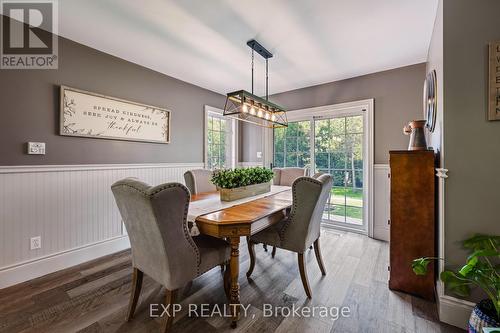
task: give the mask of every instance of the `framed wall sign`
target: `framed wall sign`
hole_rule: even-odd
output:
[[[488,120],[500,120],[500,41],[496,42],[489,43],[489,88],[488,97],[489,103]]]
[[[72,136],[147,142],[165,144],[170,142],[170,111],[162,108],[133,102],[68,87],[61,85],[60,100],[60,134],[66,136]]]

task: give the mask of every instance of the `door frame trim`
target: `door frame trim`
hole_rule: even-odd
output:
[[[374,98],[349,102],[308,108],[299,109],[287,111],[287,118],[289,122],[311,119],[315,117],[335,114],[335,116],[340,116],[350,114],[350,109],[361,109],[365,110],[367,119],[365,144],[366,150],[365,156],[367,165],[367,180],[368,185],[367,196],[367,214],[366,229],[362,230],[370,237],[373,237],[374,224],[373,223],[374,216],[373,197],[374,151]],[[274,149],[273,144],[273,135],[271,134],[266,139],[266,147],[271,156],[271,162]],[[358,233],[361,229],[357,228]]]

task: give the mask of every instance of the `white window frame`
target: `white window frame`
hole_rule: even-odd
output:
[[[366,161],[366,171],[364,169],[363,182],[369,186],[364,187],[364,196],[366,203],[363,208],[366,219],[364,224],[365,228],[363,229],[346,226],[335,225],[336,228],[366,234],[370,237],[373,237],[373,181],[374,155],[374,99],[363,100],[350,102],[323,106],[296,110],[287,111],[287,118],[289,122],[309,120],[314,124],[314,120],[323,117],[327,118],[334,117],[348,116],[363,110],[362,113],[364,117],[364,132],[366,133],[363,144],[364,158]],[[274,148],[274,138],[272,133],[265,136],[268,155],[266,156],[269,163],[273,162]],[[311,149],[311,161],[314,161],[314,149]],[[311,134],[311,148],[314,144],[314,138]]]
[[[223,118],[228,121],[230,125],[231,137],[230,143],[232,152],[231,156],[230,165],[225,166],[228,168],[235,168],[237,164],[238,152],[238,127],[235,119],[228,117]],[[223,110],[221,109],[206,105],[204,107],[204,155],[204,167],[208,169],[208,118],[209,114],[214,114],[223,117]]]

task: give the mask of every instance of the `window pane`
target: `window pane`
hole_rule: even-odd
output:
[[[346,203],[345,194],[346,190],[345,187],[333,187],[331,191],[331,202],[335,204],[341,205],[345,205]]]
[[[230,167],[229,164],[233,156],[231,139],[232,135],[232,128],[234,121],[211,114],[207,115],[207,167],[211,169]]]
[[[355,224],[362,225],[363,211],[363,209],[358,207],[351,207],[347,206],[345,209],[346,215],[346,221],[351,224]]]
[[[220,131],[220,119],[214,117],[213,120],[213,130],[216,131]]]
[[[308,152],[309,154],[310,146],[310,141],[309,136],[301,136],[297,138],[297,151],[300,152]]]
[[[298,135],[301,136],[309,136],[310,132],[310,121],[303,121],[298,123]]]
[[[353,190],[358,189],[362,189],[363,187],[363,172],[358,170],[352,170],[348,169],[345,173],[346,173],[346,187],[352,188]]]
[[[344,135],[345,133],[345,118],[332,118],[334,119],[330,119],[330,130],[329,130],[331,135],[337,135],[335,136]]]
[[[274,166],[277,167],[284,167],[284,163],[283,158],[284,155],[285,154],[277,152],[279,153],[275,153],[274,160]]]
[[[220,132],[220,144],[224,147],[226,147],[226,141],[227,133],[225,132]],[[223,150],[224,152],[224,149]]]
[[[333,186],[340,187],[344,187],[345,185],[345,177],[346,179],[345,171],[333,171]]]
[[[361,115],[359,116],[355,116],[347,117],[346,120],[346,133],[362,133],[363,131],[363,120]]]
[[[340,150],[336,151],[335,151],[330,154],[330,164],[332,169],[340,170],[344,170],[346,167],[346,155],[344,151]]]
[[[297,166],[302,168],[311,166],[310,165],[310,158],[309,153],[299,153],[297,156],[297,161],[298,159]]]
[[[310,165],[310,121],[303,121],[299,122],[290,122],[288,128],[279,128],[274,130],[274,165],[277,167],[305,167]]]
[[[208,138],[208,146],[210,146],[213,142],[213,131],[211,130],[209,130],[207,134]]]
[[[344,205],[331,205],[330,210],[330,219],[336,221],[341,222],[345,222],[346,208]]]
[[[283,140],[285,136],[285,132],[286,128],[275,128],[274,131],[274,139],[275,141],[279,140]]]
[[[290,123],[289,123],[287,128],[286,129],[286,136],[297,136],[298,132],[299,125],[298,122],[292,122]]]
[[[296,152],[297,150],[297,138],[295,137],[291,137],[287,136],[286,139],[286,151],[289,152]]]
[[[345,189],[346,193],[346,205],[352,206],[355,207],[363,207],[363,190],[361,189],[357,189],[347,188]]]
[[[274,145],[274,149],[275,153],[283,153],[285,148],[284,143],[285,143],[284,138],[283,136],[277,137],[279,136],[275,136]]]
[[[329,167],[328,158],[329,160],[329,155],[328,153],[324,153],[316,152],[315,158],[316,168],[317,169],[328,169]]]
[[[297,165],[297,153],[287,153],[285,159],[286,157],[285,166],[286,167],[296,167]]]

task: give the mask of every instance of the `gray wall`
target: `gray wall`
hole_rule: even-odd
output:
[[[388,163],[389,156],[388,151],[394,149],[406,149],[408,144],[408,137],[403,134],[402,128],[409,120],[422,119],[423,115],[422,108],[422,87],[425,76],[426,65],[423,63],[349,79],[300,89],[274,95],[270,97],[272,101],[290,110],[314,107],[371,98],[375,99],[374,123],[375,149],[375,163]],[[257,161],[255,152],[250,150],[251,146],[247,146],[243,151],[242,160],[250,162]],[[254,139],[257,147],[261,147],[261,137]]]
[[[0,70],[0,108],[2,128],[0,132],[0,165],[57,164],[143,163],[166,162],[203,162],[203,124],[205,104],[221,108],[224,104],[224,96],[167,76],[60,37],[59,42],[59,70]],[[59,90],[60,84],[133,101],[167,108],[172,111],[171,143],[167,145],[157,144],[58,136]],[[26,155],[24,144],[29,141],[47,142],[47,154],[44,156]],[[168,61],[168,55],[165,55],[162,61]]]
[[[465,254],[461,249],[458,242],[474,233],[500,234],[499,209],[498,197],[500,186],[500,178],[498,174],[500,167],[500,121],[487,121],[487,78],[488,66],[487,43],[500,39],[500,1],[496,0],[444,0],[444,77],[445,83],[444,108],[444,139],[443,144],[445,168],[449,169],[449,177],[445,183],[445,254],[449,264],[460,264],[466,259]]]
[[[428,52],[428,57],[426,71],[428,73],[433,70],[436,70],[437,82],[437,109],[435,129],[433,133],[428,133],[428,144],[436,149],[438,156],[441,156],[443,119],[444,99],[444,77],[443,54],[443,2],[440,0],[439,2],[431,40]],[[442,163],[441,158],[439,163]]]
[[[239,153],[239,158],[241,162],[262,162],[264,158],[257,158],[257,152],[263,152],[263,131],[262,127],[255,125],[247,123],[242,122],[240,126],[240,141],[241,143]]]

